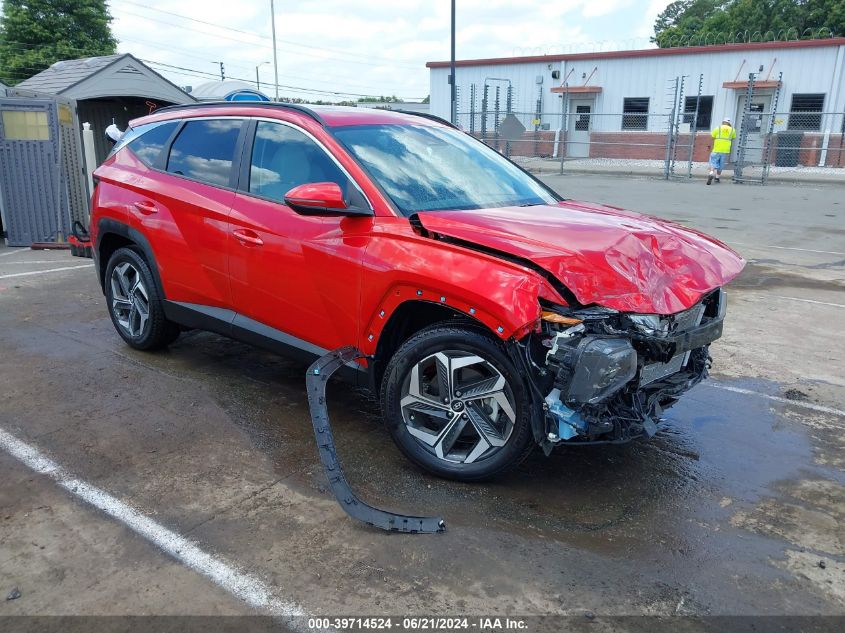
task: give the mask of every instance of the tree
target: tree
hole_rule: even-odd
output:
[[[32,76],[61,60],[115,54],[117,42],[111,32],[110,25],[112,19],[104,0],[3,0],[3,14],[0,18],[0,78],[11,86]]]
[[[672,3],[658,15],[654,25],[655,35],[652,39],[659,47],[741,41],[808,38],[832,34],[845,35],[845,0],[679,0]]]
[[[707,20],[723,10],[722,3],[717,0],[678,0],[668,5],[664,11],[659,14],[655,22],[655,37],[650,39],[661,47],[678,46],[681,42],[685,42],[702,31]]]

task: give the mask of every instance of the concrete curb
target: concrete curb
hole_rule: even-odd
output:
[[[559,168],[530,166],[526,168],[532,173],[540,175],[561,175],[573,174],[619,176],[630,176],[663,179],[663,172],[650,169],[617,167],[583,166],[564,166],[563,174],[561,174]],[[769,173],[768,182],[776,184],[818,184],[845,185],[845,168],[833,174]],[[724,182],[732,181],[733,171],[725,170],[722,175]],[[706,174],[693,173],[692,180],[705,180]],[[686,180],[684,177],[678,180]]]

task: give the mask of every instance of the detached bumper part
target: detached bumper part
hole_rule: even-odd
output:
[[[321,357],[310,366],[306,375],[306,383],[312,423],[321,459],[333,492],[344,511],[353,518],[368,524],[385,530],[409,533],[433,533],[445,531],[445,522],[440,517],[427,517],[407,516],[377,509],[360,500],[351,489],[343,474],[337,459],[335,446],[330,427],[325,395],[326,385],[331,375],[348,363],[364,356],[359,350],[351,346],[337,349]]]

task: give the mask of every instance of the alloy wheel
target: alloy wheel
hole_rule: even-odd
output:
[[[139,271],[130,262],[122,262],[115,266],[112,272],[110,281],[112,301],[112,310],[117,323],[130,337],[137,338],[143,336],[149,317],[149,296]]]
[[[516,417],[513,394],[501,372],[487,360],[475,354],[453,350],[446,350],[428,356],[415,364],[403,386],[400,407],[407,430],[424,448],[443,460],[458,463],[469,464],[491,456],[505,446],[514,428]]]

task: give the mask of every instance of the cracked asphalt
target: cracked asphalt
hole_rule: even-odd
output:
[[[713,347],[713,376],[669,411],[669,421],[652,441],[625,446],[568,448],[545,458],[538,450],[516,473],[492,483],[465,485],[429,477],[406,462],[391,443],[371,397],[338,383],[329,386],[330,412],[341,459],[354,489],[367,501],[413,514],[441,513],[449,524],[446,534],[426,536],[388,534],[354,523],[341,511],[328,489],[311,431],[302,364],[207,333],[189,332],[163,353],[140,353],[127,348],[114,332],[91,267],[18,276],[88,263],[64,253],[0,248],[0,429],[33,446],[70,472],[266,584],[275,598],[296,603],[313,615],[845,615],[845,256],[845,198],[841,186],[751,186],[568,175],[543,177],[566,196],[624,206],[691,225],[724,240],[748,258],[749,266],[730,287],[725,335]],[[234,615],[260,612],[117,521],[0,450],[0,599],[16,588],[21,597],[0,601],[0,615]]]

